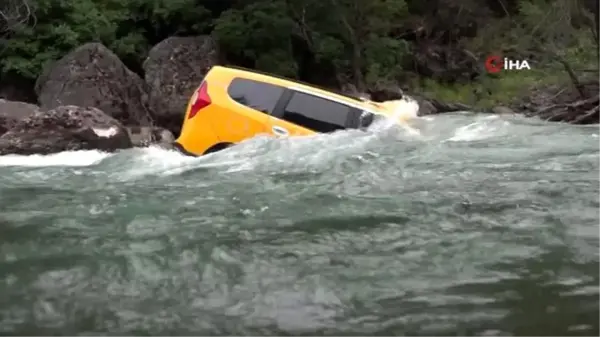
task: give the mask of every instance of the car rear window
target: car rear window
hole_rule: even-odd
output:
[[[284,92],[285,88],[262,82],[241,78],[235,78],[230,84],[228,88],[228,95],[234,100],[239,103],[258,111],[268,114],[272,113],[279,99]]]

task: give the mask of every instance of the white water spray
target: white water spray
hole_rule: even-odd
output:
[[[423,119],[418,116],[419,106],[418,102],[410,96],[404,96],[403,99],[386,101],[378,104],[391,112],[389,123],[392,124],[397,124],[411,135],[418,136],[422,134],[417,127],[416,122]]]

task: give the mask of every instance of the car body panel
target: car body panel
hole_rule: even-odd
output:
[[[369,101],[361,100],[353,97],[349,97],[295,81],[270,75],[233,67],[213,66],[188,103],[180,135],[176,140],[177,146],[194,155],[201,155],[205,153],[212,147],[220,143],[234,144],[261,134],[265,134],[278,137],[314,135],[320,133],[277,117],[283,115],[283,110],[293,93],[299,92],[322,98],[349,106],[355,115],[364,110],[379,115],[392,116],[385,106]],[[230,96],[228,89],[234,79],[242,79],[274,85],[283,88],[283,92],[270,112],[255,109],[240,103]],[[210,99],[210,103],[194,113],[194,111],[200,90],[203,86]]]

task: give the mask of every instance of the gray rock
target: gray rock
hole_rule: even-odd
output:
[[[11,101],[0,99],[0,136],[16,125],[20,121],[34,114],[39,111],[39,107],[35,105],[23,102]]]
[[[175,135],[179,134],[185,110],[194,90],[199,86],[208,70],[218,62],[218,53],[216,45],[212,38],[208,36],[198,36],[196,37],[171,37],[164,40],[153,47],[143,65],[145,73],[145,80],[150,89],[150,99],[152,110],[156,112],[156,118],[157,124],[167,128]]]
[[[96,149],[109,152],[132,147],[132,143],[126,130],[121,123],[96,108],[88,108],[73,106],[62,106],[46,112],[40,111],[20,121],[0,138],[0,155],[9,154],[46,154],[72,150],[81,150]]]
[[[369,92],[372,99],[377,102],[381,102],[393,100],[398,100],[403,98],[405,94],[403,90],[399,86],[395,85],[391,85],[389,84],[385,85],[381,84],[383,85],[378,85],[370,89]]]
[[[127,127],[127,130],[131,140],[132,140],[133,146],[138,147],[146,147],[152,145],[170,146],[174,142],[175,138],[172,133],[168,130],[163,128],[157,127]]]
[[[419,116],[431,115],[452,112],[471,111],[474,109],[468,105],[462,103],[456,102],[445,102],[435,99],[428,98],[417,94],[408,94],[419,103]]]
[[[471,111],[474,109],[470,106],[459,102],[444,102],[434,99],[429,99],[428,101],[434,106],[438,113],[458,112],[463,111]]]
[[[416,100],[419,106],[418,116],[423,116],[437,114],[438,112],[437,108],[428,100],[423,98],[417,98]]]
[[[78,47],[50,66],[45,71],[37,80],[35,88],[42,110],[50,110],[63,105],[88,106],[93,106],[126,125],[152,125],[152,114],[148,104],[148,96],[147,87],[142,79],[127,68],[115,54],[103,45],[98,43],[89,43]]]

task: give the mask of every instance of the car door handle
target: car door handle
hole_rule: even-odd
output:
[[[282,127],[278,126],[272,126],[272,131],[277,135],[281,136],[285,136],[289,135],[289,134],[288,130]]]

